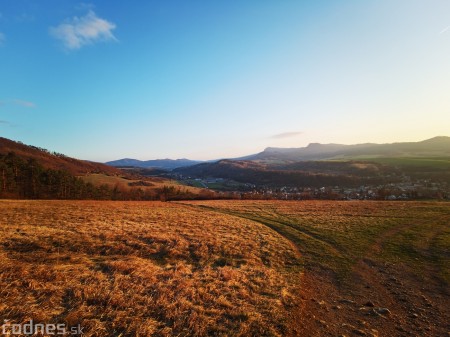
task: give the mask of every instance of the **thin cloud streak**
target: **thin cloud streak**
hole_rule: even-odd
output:
[[[273,135],[270,137],[268,138],[275,139],[281,139],[290,138],[298,136],[302,134],[303,133],[298,131],[296,132],[286,132]]]
[[[82,2],[78,4],[75,8],[78,10],[83,10],[81,11],[88,10],[93,10],[95,9],[95,5],[91,3],[86,3]]]
[[[443,30],[439,32],[439,35],[443,34],[449,30],[450,28],[450,26],[447,26],[447,27],[443,29]]]
[[[13,100],[13,102],[16,105],[28,108],[35,108],[36,106],[36,104],[32,102],[28,101],[21,100],[17,99]]]
[[[0,127],[2,126],[10,128],[16,128],[19,126],[17,125],[5,120],[0,120]]]
[[[76,50],[86,45],[90,45],[98,42],[107,41],[117,41],[116,37],[113,35],[112,31],[116,28],[115,24],[104,19],[98,17],[93,10],[89,10],[85,16],[79,17],[74,17],[61,24],[56,27],[50,27],[49,32],[55,38],[61,41],[67,50]]]
[[[0,46],[2,46],[6,40],[6,38],[5,33],[4,35],[1,31],[0,33]]]

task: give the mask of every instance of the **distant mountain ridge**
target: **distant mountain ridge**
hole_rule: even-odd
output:
[[[297,148],[276,148],[272,147],[266,148],[263,152],[238,159],[245,160],[276,161],[303,161],[346,158],[371,157],[410,157],[414,156],[418,157],[437,156],[450,156],[450,137],[439,136],[430,139],[418,142],[409,142],[382,144],[369,143],[352,145],[312,143],[305,147]]]
[[[407,175],[416,179],[428,179],[432,177],[437,181],[450,183],[450,137],[436,137],[425,141],[385,144],[374,144],[370,143],[351,145],[313,143],[301,148],[266,148],[263,152],[245,157],[223,160],[174,169],[174,173],[183,177],[198,178],[219,178],[258,185],[282,187],[283,186],[349,186],[376,185],[384,183],[398,183]]]
[[[107,162],[104,164],[116,167],[124,167],[129,166],[143,168],[157,168],[169,170],[175,169],[181,167],[185,167],[195,165],[203,162],[199,161],[184,159],[175,159],[177,160],[169,159],[162,159],[142,161],[140,160],[127,158]]]
[[[427,140],[416,142],[402,142],[381,144],[371,143],[353,144],[355,145],[311,143],[305,147],[293,148],[285,148],[269,147],[259,153],[237,158],[228,159],[235,161],[257,161],[271,163],[284,162],[286,163],[304,161],[312,161],[332,159],[354,159],[376,157],[427,157],[450,156],[450,137],[444,136],[439,136]],[[116,160],[107,162],[104,164],[115,167],[125,167],[156,168],[170,170],[202,164],[214,163],[220,160],[200,161],[185,159],[162,159],[142,161],[130,158]]]

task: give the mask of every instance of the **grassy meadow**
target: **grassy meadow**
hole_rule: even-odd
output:
[[[85,336],[170,336],[241,335],[280,336],[291,333],[292,319],[289,311],[295,301],[296,282],[289,279],[287,269],[296,264],[298,256],[288,240],[261,224],[211,211],[194,209],[181,205],[156,202],[151,203],[78,201],[0,201],[0,316],[17,323],[25,322],[31,319],[35,322],[63,322],[71,326],[79,324],[84,327]]]
[[[97,201],[6,201],[0,203],[0,317],[19,323],[28,321],[82,325],[86,336],[321,336],[345,334],[438,336],[450,330],[446,322],[450,280],[450,208],[448,203],[405,202],[257,201],[123,202]],[[363,308],[367,300],[377,306],[387,306],[393,313],[388,319]]]
[[[116,187],[122,190],[126,191],[136,187],[140,188],[144,190],[154,190],[160,188],[168,187],[172,187],[177,189],[181,189],[195,194],[199,192],[198,188],[181,184],[176,181],[157,177],[146,177],[145,180],[133,179],[127,179],[123,177],[96,173],[91,173],[80,177],[84,182],[93,184],[95,186],[105,185],[112,189]],[[145,182],[145,185],[132,185],[140,182]]]
[[[421,275],[423,266],[432,266],[439,270],[438,276],[442,282],[450,283],[450,266],[448,258],[450,246],[450,204],[431,202],[397,202],[355,201],[351,202],[321,201],[296,202],[264,201],[248,202],[244,201],[208,201],[189,203],[196,206],[251,220],[263,224],[284,236],[297,245],[303,253],[302,265],[308,269],[327,268],[345,280],[355,263],[371,250],[377,253],[373,257],[381,261],[393,261],[406,264]]]

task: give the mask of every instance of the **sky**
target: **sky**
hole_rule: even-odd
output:
[[[259,152],[268,147],[301,147],[313,142],[350,144],[371,142],[382,143],[423,140],[437,136],[450,136],[450,0],[316,0],[170,1],[116,0],[83,2],[64,0],[0,0],[0,136],[41,147],[77,158],[103,162],[127,157],[139,159],[184,158],[201,160],[238,157]]]

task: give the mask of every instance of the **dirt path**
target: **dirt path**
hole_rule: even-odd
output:
[[[382,251],[384,246],[399,233],[415,225],[400,225],[392,228],[382,234],[353,267],[351,278],[343,284],[334,279],[332,275],[322,270],[307,271],[303,276],[302,314],[300,318],[304,336],[450,336],[449,313],[448,303],[450,299],[439,283],[430,281],[425,284],[413,274],[407,266],[394,263],[379,263],[377,257]],[[433,270],[428,270],[429,275],[424,277],[431,280],[436,277]]]
[[[382,233],[359,260],[354,264],[350,278],[344,281],[337,279],[333,273],[321,268],[306,268],[301,277],[301,302],[298,308],[298,322],[295,326],[301,336],[449,336],[450,327],[447,321],[449,311],[446,305],[449,298],[436,282],[429,282],[425,285],[422,280],[417,278],[407,266],[399,263],[381,263],[379,256],[383,251],[383,247],[399,234],[413,226],[421,226],[418,222],[397,225]],[[321,240],[327,248],[330,243],[295,227],[282,228],[285,224],[269,219],[252,219],[273,229],[291,241],[305,258],[307,253],[302,251],[302,247],[295,244],[289,232],[293,230],[314,240]],[[436,279],[436,271],[428,267],[426,279]],[[337,256],[341,253],[333,246],[333,251]]]
[[[386,246],[395,241],[397,236],[413,227],[423,225],[412,217],[411,222],[394,225],[380,234],[374,239],[373,243],[352,266],[350,274],[344,280],[339,278],[330,270],[319,264],[307,264],[298,276],[300,282],[299,293],[300,303],[291,309],[294,322],[292,336],[446,336],[450,337],[450,327],[449,322],[450,312],[448,303],[450,303],[449,290],[439,281],[438,270],[431,265],[423,269],[424,274],[420,277],[408,265],[395,261],[386,262],[382,255]],[[304,239],[317,241],[334,256],[342,256],[344,253],[330,241],[304,228],[289,225],[289,218],[279,221],[263,210],[258,216],[207,207],[212,210],[251,220],[267,226],[289,240],[304,260],[313,260],[301,244]],[[439,236],[441,228],[432,228],[426,243],[424,243],[421,253],[432,255],[433,242]],[[450,223],[450,219],[446,218],[447,223]]]

